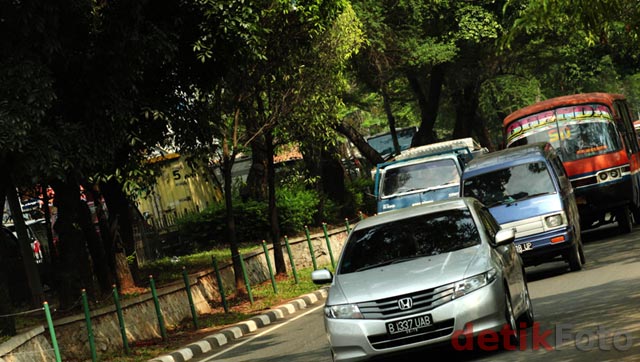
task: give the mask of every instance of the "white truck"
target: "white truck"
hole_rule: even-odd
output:
[[[464,138],[407,149],[389,161],[377,165],[374,178],[374,192],[377,202],[377,212],[380,213],[393,210],[427,203],[459,195],[460,176],[464,169],[465,164],[472,159],[475,154],[489,152],[471,138]]]

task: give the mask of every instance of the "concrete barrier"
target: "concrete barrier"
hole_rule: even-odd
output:
[[[51,361],[55,359],[44,317],[42,325],[13,337],[0,345],[0,362]],[[121,301],[128,339],[130,343],[161,338],[161,332],[157,320],[153,299],[150,292],[134,297],[129,297]],[[84,361],[91,358],[84,313],[54,320],[54,327],[63,361]],[[91,311],[91,319],[97,353],[124,351],[115,305]],[[184,320],[192,318],[184,283],[180,281],[172,284],[158,287],[158,296],[166,327],[177,326]],[[210,303],[218,303],[220,299],[215,274],[212,268],[189,276],[193,300],[198,314],[206,314],[212,311]],[[267,281],[270,277],[263,251],[257,251],[243,256],[251,285],[257,284]],[[306,236],[289,239],[296,269],[313,267]],[[329,265],[331,262],[323,233],[311,234],[311,238],[317,265]],[[345,229],[335,229],[328,232],[331,246],[336,262],[347,236]],[[235,287],[235,280],[231,263],[219,266],[225,291],[233,291]],[[292,270],[283,241],[282,248],[288,270]],[[269,245],[270,260],[274,260],[273,247]]]

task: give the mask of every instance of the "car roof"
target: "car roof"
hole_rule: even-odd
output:
[[[465,208],[469,208],[471,204],[480,202],[475,199],[467,197],[456,197],[438,201],[422,205],[413,206],[396,210],[390,211],[367,218],[359,222],[354,229],[355,230],[379,225],[395,221],[409,218],[421,215],[429,214],[442,211],[452,210]]]
[[[528,163],[542,160],[548,154],[554,149],[549,143],[543,142],[513,147],[502,150],[479,155],[468,163],[462,176],[463,180],[476,175],[520,164]]]

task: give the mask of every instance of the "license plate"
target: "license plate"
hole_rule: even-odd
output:
[[[522,253],[526,251],[530,250],[533,248],[531,242],[527,242],[525,243],[516,245],[516,250],[518,253]]]
[[[406,334],[410,334],[415,333],[432,325],[433,321],[430,314],[418,316],[395,321],[386,323],[386,326],[388,334],[393,335],[399,334],[401,333]]]

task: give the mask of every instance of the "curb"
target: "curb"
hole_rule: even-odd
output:
[[[147,362],[182,362],[187,361],[199,355],[211,352],[231,342],[259,329],[267,326],[276,321],[283,319],[287,316],[327,298],[327,290],[323,288],[314,292],[304,295],[287,303],[274,308],[267,312],[231,326],[206,337],[200,340],[168,354],[152,358]]]

